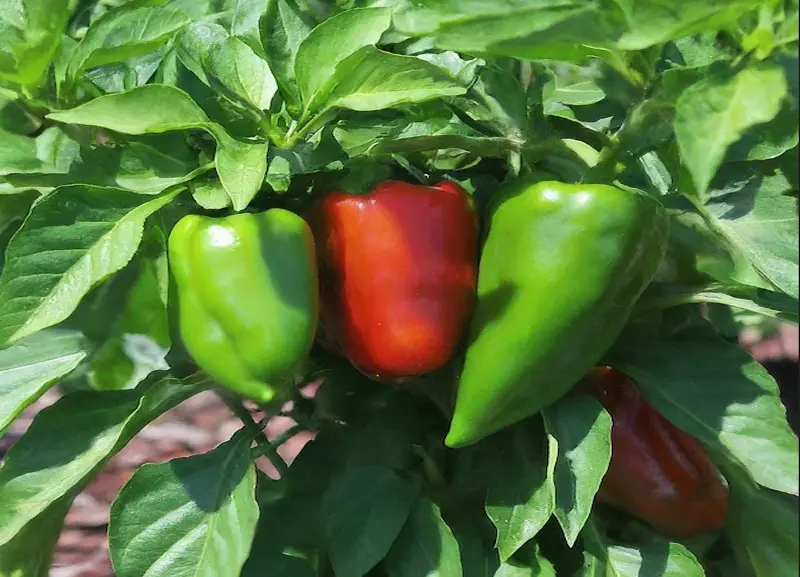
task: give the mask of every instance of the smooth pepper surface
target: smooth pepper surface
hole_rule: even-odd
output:
[[[185,217],[174,227],[169,240],[169,262],[176,282],[179,305],[179,330],[186,348],[199,367],[224,386],[248,398],[266,404],[291,386],[291,381],[304,362],[312,346],[318,320],[318,287],[313,236],[307,224],[301,217],[283,209],[273,209],[257,214],[245,213],[219,218],[191,215]]]
[[[471,327],[465,361],[458,386],[454,414],[446,440],[448,447],[459,447],[472,444],[494,432],[534,414],[560,398],[592,368],[617,338],[639,296],[650,282],[663,258],[668,238],[668,218],[662,204],[643,192],[599,184],[570,184],[533,177],[503,185],[489,214],[488,229],[479,265],[478,301]]]
[[[612,416],[612,458],[597,495],[598,500],[627,511],[671,538],[683,538],[721,528],[725,522],[728,506],[728,493],[702,445],[661,416],[645,399],[627,376],[609,367],[595,369],[587,381],[587,390],[599,400]]]
[[[355,195],[336,192],[327,195],[315,204],[309,219],[317,241],[321,289],[321,317],[326,339],[365,374],[380,381],[393,381],[430,372],[442,366],[451,356],[466,330],[475,301],[478,252],[477,219],[470,196],[458,184],[444,182],[432,187],[389,180],[379,183],[369,194]]]

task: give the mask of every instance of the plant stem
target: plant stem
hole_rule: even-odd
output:
[[[288,472],[288,467],[281,457],[277,454],[276,450],[279,444],[274,446],[269,440],[264,430],[267,422],[274,414],[270,415],[259,424],[254,421],[251,414],[241,403],[237,398],[227,394],[221,395],[226,404],[237,417],[241,420],[244,425],[257,441],[258,447],[253,451],[256,457],[263,450],[263,454],[267,457],[282,477]],[[284,435],[275,440],[280,440]]]
[[[252,433],[254,438],[261,444],[265,442],[270,443],[263,429],[253,419],[251,414],[241,403],[237,398],[227,394],[221,394],[223,400],[236,417],[240,419],[246,428]]]

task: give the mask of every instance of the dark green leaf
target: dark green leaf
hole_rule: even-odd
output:
[[[389,552],[383,565],[389,577],[463,577],[460,555],[459,545],[450,528],[444,521],[437,505],[422,496],[415,503],[404,526]]]
[[[414,488],[389,469],[371,466],[351,469],[337,477],[325,495],[323,506],[328,554],[337,577],[362,577],[386,556],[405,524],[413,505],[415,494]]]

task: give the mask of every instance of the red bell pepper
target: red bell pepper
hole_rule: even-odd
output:
[[[321,293],[321,321],[324,334],[362,372],[380,381],[396,381],[437,370],[450,358],[463,335],[475,304],[478,251],[478,221],[470,195],[455,183],[444,182],[431,187],[388,180],[380,183],[369,194],[357,195],[334,192],[325,196],[313,206],[309,220],[317,242]]]
[[[681,538],[718,529],[724,524],[728,505],[728,492],[702,445],[695,439],[676,427],[655,411],[636,388],[630,378],[618,371],[608,367],[597,368],[586,380],[586,390],[597,397],[612,417],[612,455],[609,467],[597,495],[598,500],[624,510],[646,522],[664,535],[675,538]]]

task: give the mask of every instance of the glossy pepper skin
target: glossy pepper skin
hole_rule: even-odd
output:
[[[432,187],[388,180],[380,183],[368,194],[356,195],[334,192],[316,202],[309,218],[317,242],[321,287],[322,327],[330,348],[336,348],[363,373],[377,380],[390,382],[430,372],[442,366],[451,356],[464,333],[474,306],[478,255],[477,219],[470,196],[457,184],[445,182]]]
[[[661,416],[645,399],[627,376],[609,367],[597,368],[586,381],[586,390],[599,400],[612,416],[612,457],[596,499],[624,510],[649,524],[668,537],[684,538],[721,528],[725,522],[728,505],[728,492],[702,445]]]
[[[476,311],[470,327],[470,340],[458,386],[454,414],[446,440],[448,447],[462,447],[476,442],[490,434],[536,413],[560,398],[594,366],[619,335],[637,299],[650,282],[663,258],[668,238],[668,218],[664,207],[655,199],[642,192],[597,184],[570,184],[535,177],[503,185],[489,214],[488,230],[481,257]]]
[[[257,214],[245,213],[219,218],[190,215],[179,221],[169,236],[169,261],[176,283],[179,306],[179,330],[187,351],[199,366],[221,384],[243,396],[264,404],[278,398],[290,388],[292,379],[305,360],[312,346],[318,320],[318,287],[313,236],[305,221],[293,213],[280,209],[273,209]]]

